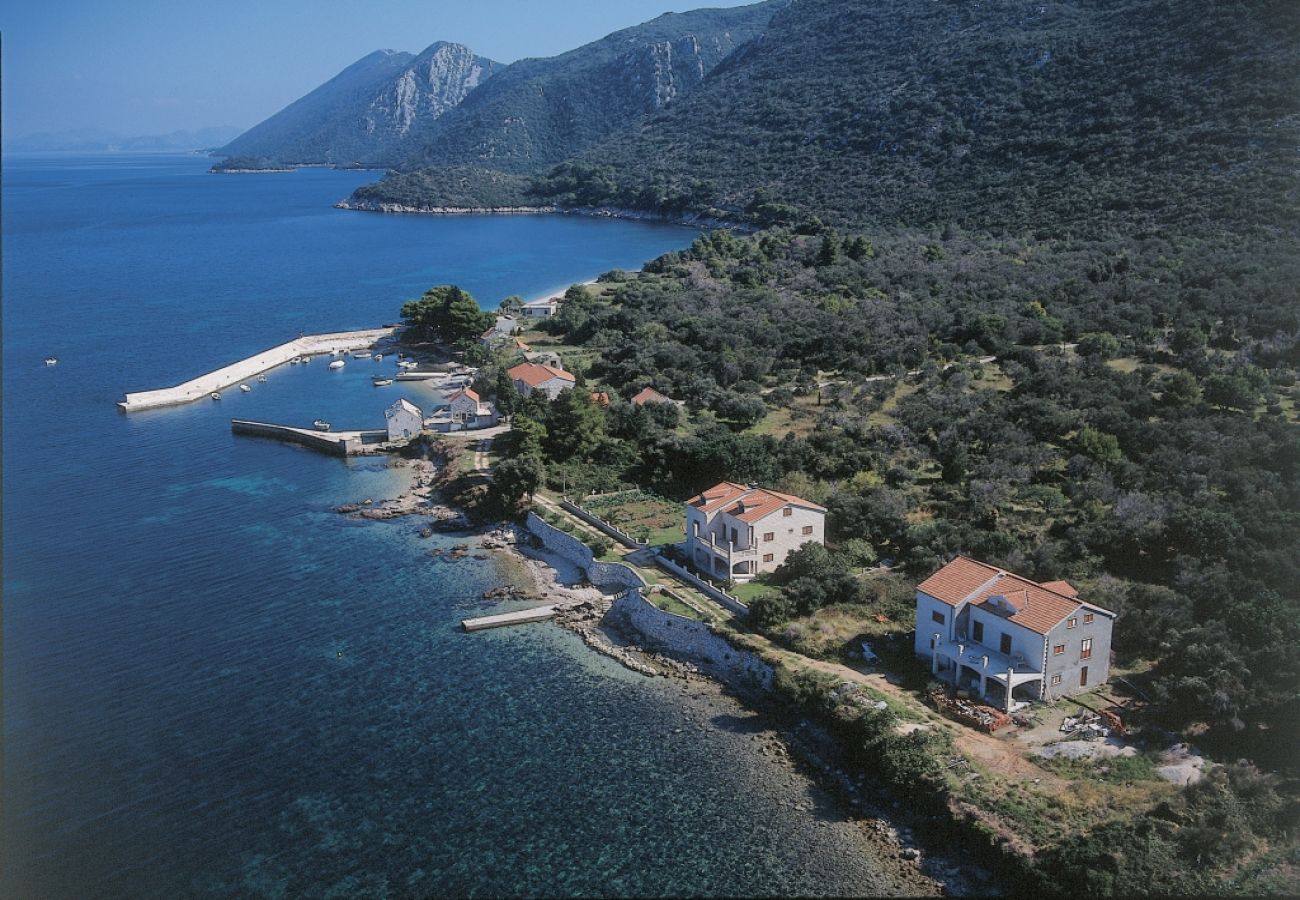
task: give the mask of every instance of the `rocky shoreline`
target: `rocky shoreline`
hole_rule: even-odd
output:
[[[553,206],[475,207],[420,206],[347,198],[335,204],[336,209],[396,214],[457,215],[527,215],[554,214],[645,221],[713,229],[725,229],[745,233],[757,232],[758,226],[697,214],[666,214],[620,207],[565,207]]]
[[[497,553],[516,565],[515,584],[484,593],[484,600],[524,600],[562,605],[553,622],[578,636],[587,647],[642,675],[675,679],[683,690],[703,696],[709,704],[730,715],[736,709],[758,714],[771,723],[753,738],[760,743],[754,750],[805,776],[835,800],[844,814],[859,825],[863,839],[877,850],[873,855],[887,874],[907,885],[907,893],[917,896],[961,896],[991,892],[992,873],[954,854],[929,852],[918,846],[916,835],[928,822],[905,808],[900,801],[884,801],[863,776],[850,776],[843,750],[833,736],[806,720],[795,721],[767,694],[748,685],[731,684],[705,674],[692,663],[639,647],[635,635],[622,633],[603,621],[614,598],[591,585],[561,583],[561,573],[539,552],[529,549],[533,536],[513,525],[486,530],[473,528],[461,513],[438,501],[437,464],[427,460],[402,461],[411,469],[409,487],[396,498],[340,506],[336,511],[357,518],[380,520],[415,515],[433,518],[439,529],[476,533],[478,549]],[[455,559],[472,555],[470,543],[442,552]]]

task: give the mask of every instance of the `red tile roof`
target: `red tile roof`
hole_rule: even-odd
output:
[[[1079,593],[1069,582],[1062,580],[1056,580],[1042,583],[1042,587],[1054,592],[1070,598],[1077,598]]]
[[[480,399],[479,395],[471,389],[467,388],[461,388],[449,395],[448,396],[448,402],[462,396],[466,397],[477,403]]]
[[[536,387],[555,378],[573,382],[576,382],[576,376],[562,369],[534,363],[523,363],[508,370],[509,377],[513,380],[522,381],[530,387]]]
[[[646,387],[630,399],[630,403],[640,406],[649,403],[669,403],[674,401],[650,387]]]
[[[794,505],[825,513],[825,508],[795,496],[759,488],[754,488],[729,482],[723,482],[703,492],[691,501],[692,505],[706,513],[720,510],[746,523],[753,524],[787,505]]]
[[[729,501],[740,497],[750,489],[744,485],[728,482],[722,482],[702,492],[690,501],[691,505],[706,513],[711,512],[724,505]]]
[[[1066,582],[1057,581],[1040,584],[985,563],[959,555],[920,584],[918,590],[953,607],[968,602],[996,613],[1039,634],[1046,634],[1068,616],[1083,606],[1111,615],[1108,611],[1077,600],[1077,591]],[[1006,597],[1014,611],[1008,614],[1006,607],[988,602],[995,597]]]

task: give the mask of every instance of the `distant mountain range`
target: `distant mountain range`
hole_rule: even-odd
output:
[[[332,79],[217,150],[222,155],[269,158],[288,164],[386,165],[418,150],[436,120],[501,69],[501,64],[474,54],[468,47],[439,41],[417,55],[389,50],[375,51],[347,68]]]
[[[11,152],[71,151],[90,152],[113,151],[170,151],[205,150],[220,146],[242,131],[237,126],[215,126],[193,130],[179,130],[164,135],[126,136],[102,129],[81,129],[57,132],[41,132],[4,140],[4,149]]]
[[[530,171],[569,158],[632,121],[661,109],[690,91],[739,45],[761,33],[771,15],[789,0],[772,0],[752,6],[664,15],[555,57],[523,60],[507,66],[476,55],[463,45],[438,42],[417,56],[389,50],[373,52],[326,83],[217,150],[224,155],[270,159],[289,164],[380,165],[409,169],[432,165],[482,166],[509,172]]]

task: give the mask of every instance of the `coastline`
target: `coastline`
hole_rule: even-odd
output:
[[[369,201],[357,201],[347,198],[334,204],[335,208],[354,211],[394,214],[423,215],[570,215],[600,218],[613,218],[669,224],[695,228],[732,230],[742,233],[754,233],[760,229],[755,225],[691,213],[673,215],[619,207],[562,207],[553,205],[504,207],[469,207],[421,206]]]
[[[792,778],[801,778],[828,801],[830,810],[816,815],[819,827],[848,823],[866,846],[881,875],[901,886],[906,896],[969,896],[997,891],[996,874],[949,839],[944,822],[907,806],[905,798],[854,771],[848,750],[828,729],[785,705],[768,690],[706,672],[689,659],[644,648],[641,636],[604,618],[616,596],[589,584],[578,564],[533,545],[532,533],[516,525],[475,525],[442,498],[443,466],[433,459],[394,457],[390,466],[407,476],[396,497],[342,505],[335,511],[358,518],[381,520],[413,515],[433,520],[420,534],[429,538],[435,530],[465,538],[456,548],[431,552],[456,558],[486,559],[490,552],[503,569],[503,585],[483,594],[484,602],[538,605],[561,603],[568,605],[551,622],[579,638],[590,649],[648,678],[664,678],[707,712],[707,721],[750,720],[754,745],[742,751],[761,754]]]
[[[836,813],[853,823],[887,876],[907,886],[906,894],[916,896],[963,896],[988,893],[994,885],[994,873],[957,853],[920,846],[917,835],[928,823],[924,815],[907,810],[900,800],[893,800],[862,778],[849,775],[846,751],[825,728],[796,716],[767,691],[704,673],[695,663],[641,647],[638,636],[611,625],[603,617],[612,598],[593,588],[566,586],[550,555],[521,543],[510,544],[487,541],[480,545],[519,567],[540,598],[552,602],[557,599],[578,600],[578,605],[551,620],[554,624],[577,635],[587,647],[640,674],[673,680],[683,694],[691,694],[715,712],[715,718],[758,717],[762,729],[753,734],[757,752],[782,766],[789,774],[802,776],[832,800]],[[573,565],[560,560],[565,569]]]

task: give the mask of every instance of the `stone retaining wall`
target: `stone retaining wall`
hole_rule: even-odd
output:
[[[626,546],[633,549],[644,549],[649,543],[640,541],[577,504],[567,500],[561,500],[560,504],[564,509]]]
[[[655,559],[656,565],[684,580],[708,596],[714,599],[738,616],[748,616],[748,607],[738,599],[697,576],[683,567],[658,554]]]
[[[627,589],[644,587],[645,583],[641,576],[628,566],[620,563],[609,563],[595,560],[591,550],[583,541],[547,523],[534,512],[529,511],[526,522],[527,529],[539,538],[546,549],[559,555],[579,566],[593,584],[603,588]]]
[[[637,590],[631,590],[618,597],[605,617],[606,623],[626,633],[645,648],[689,661],[711,676],[737,686],[770,689],[774,675],[773,669],[750,652],[738,649],[712,630],[708,624],[658,609]]]

